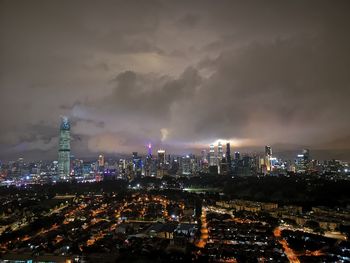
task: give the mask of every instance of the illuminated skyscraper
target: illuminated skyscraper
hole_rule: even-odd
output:
[[[240,156],[240,152],[235,152],[234,155],[234,159],[235,161],[239,161],[241,159]]]
[[[305,162],[309,162],[310,160],[310,150],[308,149],[303,149],[302,153],[304,156],[304,158]]]
[[[99,155],[98,162],[98,166],[100,167],[104,167],[105,163],[104,160],[104,156],[103,155]]]
[[[265,146],[265,161],[266,171],[269,172],[271,171],[271,162],[272,154],[272,150],[271,146]]]
[[[137,177],[140,177],[142,173],[142,160],[140,156],[139,157],[137,152],[133,152],[132,154],[133,162],[133,169],[136,174]]]
[[[185,175],[190,175],[191,173],[191,160],[189,155],[188,155],[184,157],[182,157],[182,174]]]
[[[222,142],[218,142],[218,157],[219,161],[222,161],[223,155],[223,147],[221,143]]]
[[[232,164],[231,153],[230,145],[229,141],[226,145],[226,159],[228,170],[227,168],[228,172],[231,172],[231,168]]]
[[[213,144],[210,145],[209,156],[209,162],[210,166],[215,166],[216,164],[215,149]]]
[[[201,151],[201,159],[203,163],[206,162],[207,162],[207,152],[205,149]]]
[[[148,145],[148,156],[152,156],[152,146],[150,142]]]
[[[272,155],[272,150],[271,146],[265,146],[265,156],[267,156],[271,157]]]
[[[67,117],[62,117],[62,119],[60,127],[59,142],[58,157],[58,170],[60,178],[64,180],[68,179],[68,177],[70,173],[70,125],[69,121]]]
[[[166,160],[165,159],[165,150],[160,149],[159,151],[158,149],[158,162],[159,166],[163,166],[164,165]]]
[[[296,163],[297,168],[297,172],[305,172],[307,170],[309,162],[310,162],[310,153],[309,149],[303,149],[302,154],[298,154],[297,156]]]

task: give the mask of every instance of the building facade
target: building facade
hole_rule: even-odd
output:
[[[61,123],[60,128],[59,139],[58,160],[58,171],[60,179],[65,180],[69,179],[70,171],[70,125],[69,121],[67,117],[63,117]]]

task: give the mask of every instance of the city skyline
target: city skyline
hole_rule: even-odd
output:
[[[350,41],[347,31],[349,3],[340,0],[336,5],[326,1],[305,3],[301,1],[286,3],[248,3],[225,1],[219,4],[212,1],[171,2],[149,1],[143,3],[132,1],[127,3],[109,2],[99,5],[89,1],[59,1],[48,4],[41,1],[22,2],[12,1],[1,1],[0,31],[4,37],[0,47],[1,84],[0,113],[0,159],[7,160],[22,157],[29,159],[57,158],[59,115],[68,116],[71,121],[72,153],[81,157],[146,151],[145,146],[150,142],[156,147],[179,154],[198,153],[206,146],[219,140],[224,144],[229,141],[233,149],[256,151],[268,144],[281,152],[297,152],[303,148],[310,148],[317,158],[350,160],[350,128],[348,118],[349,79]]]

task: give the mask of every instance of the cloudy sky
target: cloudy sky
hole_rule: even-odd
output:
[[[219,139],[230,140],[235,149],[261,146],[267,144],[289,149],[303,145],[315,150],[324,149],[331,155],[333,150],[350,150],[350,33],[350,1],[344,1],[110,1],[72,1],[68,0],[38,1],[0,0],[0,158],[7,159],[23,156],[30,158],[56,158],[60,115],[68,116],[72,124],[72,151],[77,156],[93,156],[99,153],[111,154],[136,150],[142,152],[148,142],[172,152],[196,151]]]

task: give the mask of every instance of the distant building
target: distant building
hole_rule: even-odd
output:
[[[148,145],[148,156],[150,156],[151,158],[152,154],[152,146],[150,142]]]
[[[66,180],[69,178],[70,172],[70,125],[69,121],[67,117],[63,117],[61,122],[60,129],[59,139],[58,160],[58,170],[60,178],[61,179]]]
[[[272,156],[272,150],[271,146],[265,146],[265,156]]]
[[[136,176],[136,177],[140,177],[142,173],[142,167],[143,169],[142,160],[140,156],[139,157],[137,152],[133,152],[132,154],[133,162],[133,170]]]
[[[182,174],[185,175],[190,175],[191,173],[191,159],[189,155],[188,155],[184,157],[182,157]]]
[[[104,157],[103,155],[99,155],[98,160],[98,166],[100,167],[104,167],[105,164]]]
[[[165,160],[166,156],[165,154],[166,154],[165,150],[160,149],[157,153],[158,153],[158,160],[159,166],[163,166],[165,164],[166,158]]]
[[[226,159],[227,163],[231,163],[232,159],[231,161],[231,153],[230,144],[229,141],[226,145]]]
[[[309,149],[303,149],[302,153],[297,155],[296,162],[295,160],[296,167],[296,171],[299,172],[303,173],[304,171],[305,173],[308,168],[308,164],[310,163],[310,153]]]
[[[217,164],[216,162],[215,149],[213,144],[210,145],[209,156],[209,165],[212,166],[216,166]]]
[[[271,146],[265,146],[265,160],[266,172],[270,172],[272,170],[271,167],[272,150]]]
[[[223,157],[223,147],[221,143],[222,142],[218,142],[218,157],[219,161],[221,161]]]
[[[226,158],[227,168],[227,172],[230,173],[231,171],[232,165],[231,152],[230,145],[229,141],[226,145]]]

